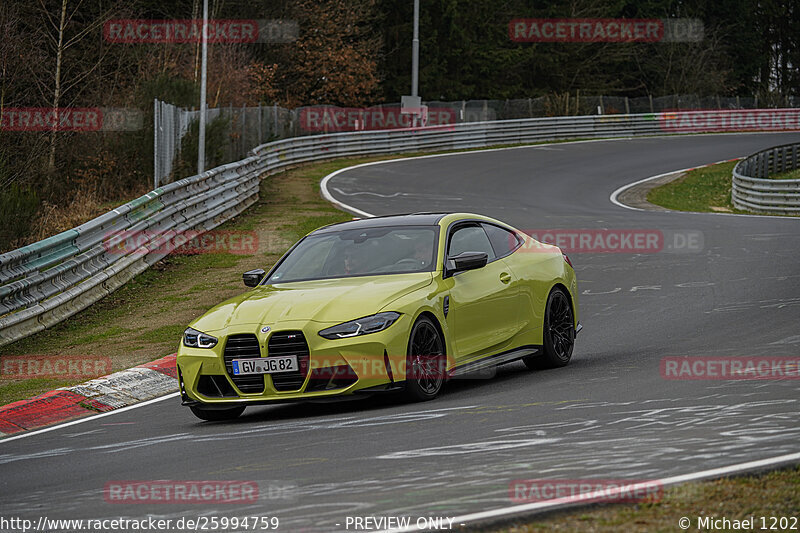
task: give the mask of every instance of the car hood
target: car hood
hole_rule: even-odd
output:
[[[392,302],[406,294],[430,284],[433,279],[433,272],[416,273],[306,281],[262,286],[221,303],[193,322],[190,327],[209,333],[221,330],[233,325],[257,324],[274,324],[282,321],[301,320],[325,323],[339,323],[377,313]]]

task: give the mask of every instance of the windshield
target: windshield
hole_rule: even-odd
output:
[[[319,279],[432,271],[434,267],[438,226],[396,226],[389,227],[361,228],[309,236],[302,240],[284,259],[265,282],[267,284]]]

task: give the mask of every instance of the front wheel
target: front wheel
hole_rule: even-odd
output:
[[[201,407],[191,406],[190,408],[193,414],[201,420],[210,421],[219,421],[232,420],[238,418],[244,411],[246,406],[243,405],[227,409],[206,409]]]
[[[565,366],[569,363],[573,351],[575,336],[574,318],[568,295],[561,288],[556,288],[551,291],[546,304],[543,328],[543,354],[538,356],[530,356],[522,359],[528,368],[533,369],[558,368]]]
[[[412,401],[426,401],[431,400],[439,394],[443,386],[446,368],[446,359],[443,340],[435,324],[428,318],[423,316],[418,319],[411,331],[406,362],[407,366],[405,396]]]

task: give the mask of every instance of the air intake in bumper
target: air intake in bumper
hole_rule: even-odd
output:
[[[341,366],[317,368],[312,371],[306,388],[306,392],[314,392],[344,388],[358,381],[358,377],[353,369],[348,365]]]
[[[197,392],[209,398],[237,397],[239,395],[236,392],[224,376],[220,375],[200,375],[197,386]]]

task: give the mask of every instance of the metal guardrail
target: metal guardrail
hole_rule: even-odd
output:
[[[240,213],[258,199],[259,179],[263,165],[256,157],[241,162],[223,166],[198,176],[184,179],[160,188],[82,225],[31,245],[0,255],[0,345],[19,339],[62,321],[113,291],[169,253],[164,241],[189,230],[207,231]],[[123,253],[114,249],[113,240],[123,232],[136,232],[142,237],[137,248]]]
[[[740,161],[734,168],[732,175],[732,201],[736,208],[760,213],[800,215],[800,180],[769,179],[770,175],[794,170],[800,167],[800,142],[771,148],[752,155]]]
[[[164,241],[176,233],[188,231],[207,231],[232,218],[258,200],[260,177],[299,164],[341,157],[481,148],[500,144],[509,145],[564,139],[637,136],[687,132],[679,126],[688,124],[695,131],[721,131],[719,114],[724,113],[732,130],[742,129],[741,124],[750,124],[743,119],[736,122],[737,113],[755,113],[754,109],[738,111],[704,111],[627,115],[544,118],[470,123],[417,129],[372,131],[290,138],[262,145],[251,151],[250,157],[162,187],[80,226],[44,240],[0,255],[0,346],[49,327],[80,311],[116,289],[166,255]],[[120,232],[141,232],[152,239],[141,242],[138,248],[121,253],[108,246]],[[792,124],[800,125],[800,109],[762,111],[791,113]]]

